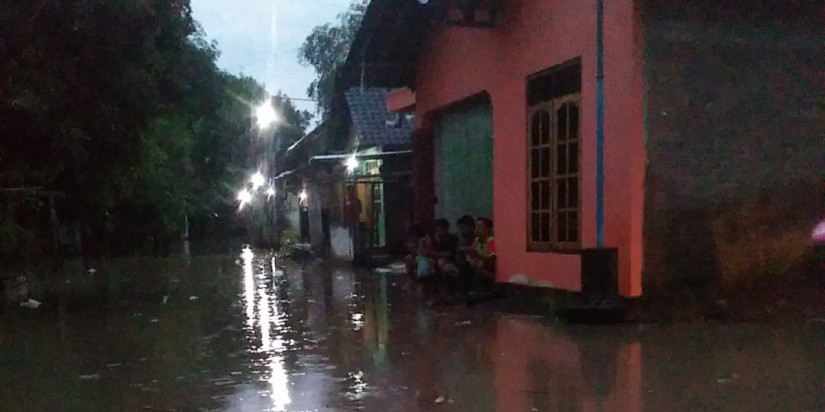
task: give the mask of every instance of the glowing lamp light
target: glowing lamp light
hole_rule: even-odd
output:
[[[345,163],[348,173],[352,174],[359,166],[359,162],[355,155],[352,155],[352,156],[346,159]]]
[[[308,196],[307,192],[304,190],[302,190],[299,195],[299,198],[302,202],[307,200]]]
[[[238,193],[237,200],[241,203],[241,207],[242,206],[252,201],[252,195],[248,190],[244,189]]]
[[[258,127],[263,129],[278,121],[279,117],[278,114],[272,106],[270,101],[266,101],[255,109],[255,115]]]
[[[252,176],[250,180],[253,186],[253,190],[257,190],[260,187],[264,185],[266,179],[260,171],[259,171],[252,175]]]
[[[267,198],[270,198],[274,196],[275,194],[275,189],[271,187],[269,187],[266,192],[267,196]]]
[[[812,234],[812,238],[814,243],[821,244],[825,245],[825,220],[823,220],[816,226],[815,226]]]

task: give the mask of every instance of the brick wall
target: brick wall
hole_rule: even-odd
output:
[[[643,13],[645,45],[647,171],[645,197],[645,290],[666,286],[700,289],[719,280],[735,284],[750,275],[783,270],[809,248],[809,233],[816,216],[825,212],[819,191],[825,168],[825,120],[822,106],[817,100],[824,96],[825,57],[822,52],[823,32],[744,18],[740,21],[701,18],[695,10],[686,18],[658,13],[650,1]]]

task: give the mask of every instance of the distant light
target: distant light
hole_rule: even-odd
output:
[[[270,198],[274,196],[275,194],[276,193],[274,188],[270,187],[266,190],[267,198]]]
[[[359,162],[354,153],[352,156],[346,159],[345,163],[348,173],[352,174],[359,166]]]
[[[246,189],[242,189],[238,194],[237,199],[240,203],[242,208],[244,204],[246,204],[252,201],[252,194]]]
[[[263,186],[266,180],[263,174],[259,171],[258,171],[254,174],[253,174],[250,180],[253,186],[253,190],[257,190],[259,187]]]
[[[255,109],[255,114],[256,120],[258,127],[262,129],[268,127],[279,120],[279,115],[272,106],[270,101],[268,100]]]
[[[307,192],[304,190],[302,190],[299,195],[299,197],[300,201],[304,201],[307,200],[308,196]]]

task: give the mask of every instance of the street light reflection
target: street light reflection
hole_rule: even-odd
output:
[[[244,299],[245,303],[247,328],[251,330],[254,326],[254,276],[252,262],[253,262],[254,254],[250,247],[245,247],[242,252],[241,255],[243,267],[244,283]]]
[[[271,399],[271,411],[287,411],[286,407],[291,403],[288,374],[286,368],[283,354],[286,349],[284,338],[284,319],[279,312],[277,293],[269,293],[266,280],[268,276],[266,263],[261,264],[257,274],[254,270],[254,252],[249,248],[245,248],[242,253],[244,268],[244,277],[247,324],[251,333],[259,333],[261,345],[258,351],[266,356],[265,364],[269,370],[268,377],[263,380],[269,385],[269,395]],[[257,314],[254,304],[257,287]],[[271,267],[274,275],[274,260]],[[255,327],[256,320],[258,325],[257,331]]]

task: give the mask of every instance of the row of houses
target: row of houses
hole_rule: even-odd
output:
[[[390,255],[400,253],[405,233],[412,222],[410,170],[411,138],[415,124],[412,114],[392,113],[386,108],[388,89],[358,86],[338,90],[330,118],[291,146],[279,162],[280,172],[275,180],[286,197],[281,203],[282,213],[288,220],[287,226],[293,229],[300,241],[311,244],[315,252],[343,260],[353,260],[379,255]],[[359,239],[344,217],[347,187],[352,187],[361,205],[361,212],[358,218]]]
[[[731,0],[575,0],[372,0],[339,78],[338,125],[348,136],[333,148],[323,130],[310,134],[296,146],[319,145],[309,153],[335,153],[329,157],[304,155],[313,174],[295,182],[295,190],[309,190],[308,215],[340,222],[343,184],[356,183],[367,212],[362,216],[375,246],[386,246],[413,223],[426,227],[438,216],[454,220],[465,213],[494,218],[498,253],[497,281],[638,298],[645,290],[672,288],[700,291],[714,282],[733,282],[768,265],[791,265],[809,246],[809,232],[822,208],[818,191],[825,172],[825,118],[822,111],[825,28],[821,4],[811,0],[739,2]],[[363,178],[348,177],[340,158],[354,152],[364,160]],[[308,230],[336,251],[336,228]],[[398,160],[390,181],[390,158]]]

